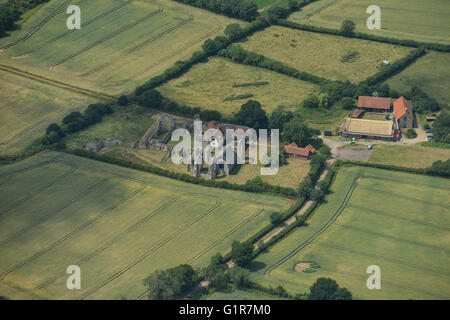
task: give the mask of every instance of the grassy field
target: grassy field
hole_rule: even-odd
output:
[[[306,226],[297,229],[255,260],[250,267],[253,271],[252,279],[262,284],[275,286],[282,285],[291,293],[308,292],[309,288],[318,277],[329,277],[336,280],[338,284],[349,289],[357,299],[450,299],[450,262],[448,247],[450,243],[450,217],[447,213],[450,208],[450,183],[448,179],[408,174],[363,167],[345,167],[340,170],[331,189],[332,193],[326,197],[327,202],[319,207]],[[365,271],[369,265],[378,265],[381,270],[381,290],[367,290],[366,283],[369,276]],[[301,262],[313,263],[312,272],[296,271],[295,266]]]
[[[448,17],[450,13],[450,2],[446,0],[430,0],[426,1],[418,0],[379,0],[375,2],[370,0],[320,0],[305,7],[299,12],[293,13],[288,19],[300,23],[306,23],[330,28],[339,29],[342,23],[345,19],[349,19],[355,22],[357,31],[387,37],[403,39],[410,39],[418,41],[450,44],[450,27],[448,23]],[[366,13],[367,6],[377,4],[381,10],[381,30],[369,30],[365,24],[370,15]]]
[[[208,62],[196,65],[186,74],[162,86],[158,89],[165,96],[179,103],[211,110],[216,110],[226,115],[231,115],[239,110],[242,105],[250,99],[259,101],[268,114],[281,104],[292,110],[305,99],[308,94],[318,91],[318,87],[307,82],[298,80],[270,71],[254,67],[237,64],[223,58],[210,58]],[[254,96],[248,98],[224,101],[226,98],[239,96],[245,94],[250,94]],[[268,83],[258,86],[233,87],[233,85],[255,83],[266,82]]]
[[[222,33],[225,26],[235,20],[171,1],[155,0],[101,0],[93,1],[81,0],[77,2],[82,12],[82,29],[73,31],[67,29],[65,8],[68,0],[52,0],[38,11],[25,22],[20,30],[13,32],[11,36],[0,40],[0,48],[4,48],[0,59],[0,63],[13,66],[40,75],[82,87],[113,94],[134,89],[137,85],[162,72],[176,61],[187,58],[200,47],[204,40]]]
[[[15,153],[21,151],[29,142],[35,138],[43,135],[46,127],[53,122],[57,122],[65,116],[71,111],[84,109],[88,103],[94,103],[96,100],[64,89],[51,86],[4,71],[0,70],[0,153]]]
[[[212,255],[217,252],[226,253],[234,239],[244,240],[268,223],[271,212],[287,208],[292,202],[284,198],[223,190],[192,185],[145,173],[65,154],[48,153],[38,155],[16,164],[0,167],[0,274],[0,294],[8,297],[70,299],[133,299],[145,297],[145,288],[141,281],[153,271],[187,263],[196,267],[206,265]],[[82,271],[81,290],[67,290],[65,269],[70,265],[78,265]]]
[[[446,149],[426,147],[420,145],[408,146],[398,146],[378,144],[374,148],[369,159],[369,162],[417,168],[421,168],[430,167],[434,161],[440,160],[445,161],[450,158],[450,149]]]
[[[409,48],[356,39],[347,38],[303,31],[277,26],[273,26],[255,34],[241,44],[245,49],[261,54],[284,63],[301,71],[308,72],[332,80],[348,80],[357,83],[376,73],[381,63],[385,60],[393,62],[409,53],[411,49]],[[356,56],[350,61],[342,62],[343,58],[356,51]]]
[[[430,52],[427,55],[421,58],[402,72],[389,79],[387,83],[391,88],[396,90],[401,93],[409,91],[413,86],[418,86],[430,96],[436,99],[440,103],[448,108],[449,108],[450,95],[449,91],[450,83],[450,70],[448,67],[450,64],[450,53]]]

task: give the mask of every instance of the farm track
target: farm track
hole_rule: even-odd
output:
[[[46,215],[37,220],[33,223],[28,225],[0,242],[0,247],[1,247],[12,240],[22,235],[26,232],[47,220],[51,217],[59,213],[74,203],[80,200],[89,193],[97,187],[102,184],[111,179],[111,177],[107,178],[101,179],[92,185],[64,204],[62,206],[51,211]]]
[[[164,203],[159,207],[129,227],[125,230],[114,236],[112,239],[102,246],[93,251],[81,259],[76,262],[75,265],[80,265],[88,261],[115,243],[128,233],[134,230],[149,220],[157,214],[181,198],[182,197],[178,195],[173,195],[169,200]],[[38,285],[35,289],[41,289],[56,280],[67,273],[62,272],[49,279]]]
[[[177,237],[181,234],[187,229],[206,216],[213,212],[218,208],[219,208],[222,202],[219,198],[212,206],[201,213],[200,215],[159,242],[156,243],[149,249],[143,254],[126,266],[120,270],[116,272],[109,277],[100,284],[90,290],[78,298],[77,300],[82,300],[89,296],[103,287],[112,281],[116,279],[144,260],[151,255],[156,252],[162,247]]]
[[[0,216],[4,215],[5,214],[11,210],[17,207],[28,200],[41,193],[55,184],[59,182],[76,171],[77,167],[74,163],[69,163],[70,169],[68,170],[63,174],[57,177],[46,184],[40,187],[38,191],[33,191],[29,193],[20,199],[16,201],[0,211]]]
[[[223,30],[223,26],[220,26],[214,30],[195,40],[189,42],[179,49],[171,54],[164,57],[152,64],[146,67],[141,71],[132,75],[128,78],[117,82],[112,87],[120,87],[125,83],[132,80],[141,75],[169,60],[173,58],[191,48],[197,44],[217,33]]]
[[[280,3],[283,0],[275,0],[275,1],[270,3],[257,11],[260,13],[261,13]]]
[[[39,44],[33,48],[29,50],[18,56],[12,57],[15,58],[21,58],[29,55],[39,50],[44,47],[57,41],[75,32],[75,29],[71,30],[68,30],[58,35]],[[101,19],[118,10],[134,2],[136,0],[129,0],[125,2],[100,14],[93,18],[85,22],[83,22],[83,27],[86,27],[91,24],[96,22]]]
[[[396,219],[401,221],[405,221],[415,225],[426,226],[432,228],[439,229],[447,231],[450,231],[450,228],[430,223],[416,219],[401,217],[397,216],[399,215],[390,214],[370,208],[365,208],[367,207],[361,206],[352,205],[349,207],[359,210],[364,211],[366,213],[384,216]]]
[[[272,265],[267,269],[265,270],[264,274],[269,277],[271,272],[276,268],[295,255],[306,247],[327,230],[337,219],[340,215],[345,209],[355,189],[358,184],[359,176],[358,176],[353,179],[352,184],[347,192],[343,201],[339,207],[332,215],[326,223],[315,233],[305,241],[285,256]]]
[[[192,16],[184,20],[177,24],[150,38],[130,49],[124,53],[115,58],[114,58],[103,64],[82,75],[82,77],[87,77],[92,75],[108,67],[127,56],[139,50],[144,48],[148,45],[157,40],[174,31],[183,26],[189,22],[195,20]]]
[[[64,7],[68,5],[72,0],[66,0],[62,5],[58,7],[45,18],[38,24],[36,26],[33,30],[21,38],[1,48],[0,47],[0,51],[3,51],[9,49],[9,48],[25,41],[35,34],[42,27],[55,16],[59,13],[63,11],[64,11]],[[77,3],[78,4],[84,0],[82,0]]]
[[[82,88],[78,87],[59,81],[51,79],[35,74],[2,64],[0,64],[0,70],[12,73],[26,78],[32,80],[56,87],[68,90],[79,94],[96,98],[104,101],[107,100],[107,101],[116,100],[116,97],[103,93],[101,93]]]
[[[319,14],[323,11],[327,9],[341,1],[342,0],[336,0],[316,10],[311,13],[308,14],[302,19],[307,20],[313,16]]]
[[[132,198],[145,189],[146,185],[145,183],[134,179],[117,175],[119,177],[130,180],[131,181],[138,182],[142,185],[125,197],[117,201],[109,207],[103,210],[98,214],[67,234],[63,237],[55,241],[47,247],[41,250],[25,260],[17,264],[1,274],[0,275],[0,280],[4,280],[8,274],[9,274],[20,268],[24,265],[39,257],[52,249],[71,237],[99,220],[119,206]]]
[[[366,257],[380,259],[392,263],[416,269],[423,272],[428,273],[434,274],[439,276],[443,276],[450,277],[450,273],[439,271],[434,270],[430,268],[427,268],[420,264],[416,264],[412,263],[399,259],[394,258],[387,256],[376,254],[372,254],[337,245],[333,243],[322,242],[318,242],[317,245],[323,246],[337,250],[346,252],[357,255]]]
[[[144,22],[156,15],[164,11],[163,7],[139,19],[132,23],[126,25],[98,40],[94,42],[74,53],[60,60],[54,64],[49,66],[52,71],[58,66],[89,50],[107,41],[107,40],[111,39],[143,22]]]

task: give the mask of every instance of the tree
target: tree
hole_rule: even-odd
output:
[[[282,221],[282,214],[278,212],[273,212],[270,216],[270,220],[273,225],[277,225],[281,223]]]
[[[144,285],[146,285],[149,291],[148,295],[149,299],[156,300],[169,300],[179,298],[184,293],[194,287],[198,282],[198,276],[195,270],[189,265],[185,264],[179,266],[162,271],[163,270],[157,270],[150,275],[150,276],[143,280]]]
[[[163,98],[161,94],[156,90],[155,89],[151,89],[146,91],[141,95],[138,97],[138,101],[141,105],[158,109],[162,109],[162,104]]]
[[[236,266],[234,266],[228,271],[231,282],[238,288],[245,288],[250,286],[250,280],[249,278],[250,272],[246,269]]]
[[[313,129],[309,128],[302,120],[297,117],[295,117],[286,123],[283,128],[283,139],[289,142],[293,141],[299,146],[305,146],[311,143],[315,147],[320,147],[321,143],[319,139],[314,138],[314,135],[320,134],[320,131]]]
[[[285,111],[283,106],[278,106],[271,114],[268,121],[269,127],[271,129],[277,129],[282,130],[284,124],[291,120],[294,116],[292,112],[290,111]]]
[[[234,118],[234,122],[238,124],[244,125],[252,128],[256,130],[266,128],[268,127],[268,119],[265,111],[259,102],[252,100],[247,101],[249,102],[244,103],[241,107],[240,111],[235,114]]]
[[[332,279],[322,277],[317,279],[315,283],[310,288],[309,300],[351,300],[352,296],[351,292],[345,288],[340,288],[336,281]]]
[[[350,37],[354,35],[354,31],[356,26],[354,22],[350,20],[344,20],[341,26],[341,33],[343,36]]]
[[[322,202],[324,199],[324,192],[322,190],[318,189],[313,189],[310,194],[310,197],[314,200],[318,202]]]
[[[416,138],[417,136],[417,134],[415,130],[411,128],[407,129],[407,130],[405,134],[406,138],[411,139]]]
[[[253,255],[253,244],[249,242],[245,242],[241,243],[239,241],[235,240],[232,244],[232,250],[231,255],[232,259],[236,264],[237,265],[243,267],[247,265],[251,260]]]
[[[118,102],[117,102],[119,106],[126,106],[129,104],[128,97],[126,95],[122,95],[118,98]]]
[[[64,137],[65,135],[63,131],[59,125],[55,123],[52,123],[47,127],[46,132],[47,135],[51,133],[51,132],[55,132],[60,138]]]
[[[310,94],[303,102],[303,106],[307,108],[317,108],[319,105],[319,99],[316,95],[312,94]]]
[[[289,0],[288,4],[289,12],[293,12],[299,10],[300,7],[299,6],[298,2],[295,0]]]
[[[446,143],[450,143],[450,114],[446,111],[444,111],[440,113],[440,114],[436,119],[436,120],[433,125],[433,133],[434,137],[437,142]]]
[[[224,31],[224,32],[229,38],[232,42],[233,42],[240,39],[243,35],[243,31],[239,23],[233,23],[228,25],[227,26]]]
[[[355,100],[352,98],[348,97],[344,97],[343,99],[342,97],[340,104],[341,104],[341,108],[348,110],[350,110],[354,108],[355,106]]]

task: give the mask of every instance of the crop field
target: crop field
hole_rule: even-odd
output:
[[[320,0],[305,7],[300,11],[292,14],[288,19],[295,22],[311,24],[324,27],[339,29],[344,20],[349,19],[355,22],[357,31],[387,37],[403,39],[408,39],[425,42],[432,42],[450,44],[450,27],[448,23],[448,17],[450,14],[450,3],[446,0],[430,0],[426,1],[418,0],[379,0],[375,2],[370,0]],[[366,21],[370,15],[366,13],[366,9],[373,4],[379,5],[381,12],[381,30],[369,30],[366,25]]]
[[[393,62],[407,55],[412,49],[404,47],[358,39],[353,39],[298,30],[277,26],[272,26],[264,30],[256,33],[240,44],[246,49],[284,63],[301,71],[308,72],[332,80],[347,80],[358,83],[379,71],[379,67],[384,60]],[[345,57],[352,57],[350,60]]]
[[[406,167],[421,168],[430,167],[434,161],[439,161],[437,160],[445,161],[450,158],[450,149],[445,149],[421,146],[422,145],[417,144],[413,146],[399,146],[379,144],[375,146],[369,159],[369,162],[393,165],[398,165]]]
[[[187,263],[197,267],[206,265],[212,255],[218,252],[225,254],[234,239],[244,240],[268,223],[270,212],[286,209],[292,202],[284,198],[195,186],[153,175],[65,154],[47,153],[38,155],[16,164],[0,167],[0,256],[0,295],[8,296],[8,292],[13,290],[24,298],[85,299],[130,299],[145,298],[146,288],[140,282],[153,271]],[[82,271],[81,290],[67,290],[65,269],[70,265],[78,265]]]
[[[98,0],[94,1],[80,0],[75,3],[81,7],[82,26],[80,30],[68,30],[66,26],[67,15],[64,10],[70,1],[62,0],[52,0],[23,24],[22,29],[13,33],[10,37],[3,38],[0,43],[3,53],[0,57],[0,63],[21,69],[25,69],[30,72],[85,88],[89,87],[98,91],[115,94],[133,89],[139,84],[162,72],[176,61],[188,58],[208,38],[220,34],[226,25],[235,20],[171,1],[155,0]]]
[[[20,151],[31,140],[44,134],[44,130],[50,123],[59,121],[70,112],[76,110],[81,110],[87,106],[87,104],[95,102],[96,100],[64,89],[51,86],[4,71],[0,69],[0,153],[14,153]]]
[[[234,63],[225,58],[210,58],[208,62],[196,65],[186,74],[165,84],[158,89],[163,95],[179,103],[211,110],[216,110],[226,115],[239,111],[241,105],[251,99],[259,101],[269,115],[277,106],[282,105],[293,110],[300,103],[311,93],[317,93],[319,89],[316,85],[263,69]]]
[[[260,293],[260,292],[257,293],[248,291],[238,290],[230,290],[228,291],[223,291],[215,292],[207,297],[207,300],[272,300],[275,298],[274,297]]]
[[[340,286],[348,288],[357,299],[450,299],[450,259],[449,255],[450,233],[450,180],[441,178],[416,175],[363,167],[343,167],[339,172],[326,199],[326,203],[320,206],[304,227],[300,227],[256,259],[250,267],[253,271],[251,278],[262,284],[275,286],[282,285],[291,293],[306,292],[318,277],[329,277],[336,280]],[[381,290],[369,290],[365,284],[369,276],[366,271],[370,265],[379,265],[381,272]]]
[[[417,86],[427,93],[429,96],[434,98],[444,106],[449,107],[450,95],[448,88],[450,87],[450,70],[448,66],[450,65],[450,53],[430,52],[428,54],[418,60],[406,69],[388,80],[387,83],[391,88],[396,90],[401,93],[409,91],[412,87]]]

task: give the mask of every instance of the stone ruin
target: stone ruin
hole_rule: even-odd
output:
[[[132,144],[132,149],[138,148],[145,149],[165,151],[170,153],[172,146],[166,143],[170,140],[172,131],[176,128],[176,123],[172,115],[164,113],[161,116],[158,122],[156,130],[152,132],[152,128],[149,128],[142,138]]]
[[[110,147],[118,145],[122,145],[122,141],[117,139],[110,139],[108,138],[107,140],[101,141],[97,143],[93,143],[91,142],[87,143],[86,147],[84,148],[88,151],[94,152],[98,152],[101,150],[105,147]]]

